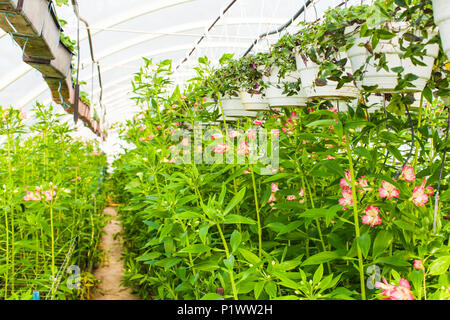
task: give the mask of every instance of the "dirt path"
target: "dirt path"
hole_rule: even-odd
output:
[[[120,285],[122,279],[123,269],[123,261],[119,261],[123,250],[120,237],[116,236],[114,240],[114,235],[122,231],[122,227],[117,219],[117,213],[115,208],[111,207],[107,207],[104,211],[105,215],[109,215],[113,217],[103,230],[107,233],[102,236],[100,247],[104,252],[106,256],[106,262],[97,269],[94,272],[95,277],[101,281],[93,296],[92,300],[139,300],[131,293],[131,289],[124,287]]]

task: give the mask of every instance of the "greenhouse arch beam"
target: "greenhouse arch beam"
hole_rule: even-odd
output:
[[[181,25],[176,26],[158,31],[154,32],[159,34],[151,35],[147,35],[133,39],[120,45],[114,47],[102,53],[98,54],[97,59],[99,61],[105,58],[127,49],[131,48],[140,44],[162,37],[166,36],[167,33],[174,33],[192,30],[199,29],[203,28],[209,21],[202,21]],[[262,24],[262,23],[274,25],[281,25],[285,22],[280,19],[273,19],[251,18],[244,19],[242,18],[233,18],[217,23],[217,26],[228,26],[232,25],[253,24]],[[90,66],[90,61],[87,59],[81,62],[86,67]],[[192,47],[192,42],[188,48],[191,49]]]
[[[190,44],[175,46],[164,49],[146,52],[134,56],[121,62],[102,69],[102,75],[106,72],[125,65],[130,63],[141,59],[144,57],[150,57],[168,53],[171,53],[190,49],[193,46]],[[201,48],[247,48],[247,44],[242,43],[238,42],[226,42],[228,43],[220,42],[215,42],[213,43],[207,43],[198,47]],[[91,74],[86,78],[82,78],[83,81],[89,81],[93,78]]]
[[[171,7],[195,1],[196,0],[162,0],[155,4],[154,3],[150,4],[145,7],[140,7],[133,10],[114,17],[98,25],[93,25],[92,28],[94,30],[91,35],[94,35],[102,32],[109,28],[119,25],[126,22],[148,14],[156,12]],[[80,41],[86,40],[88,36],[85,36],[80,39]]]
[[[140,37],[138,41],[135,40],[124,45],[118,47],[103,54],[100,54],[97,60],[98,61],[111,55],[153,39],[164,36],[164,34],[158,34],[160,35],[155,35]],[[271,21],[260,19],[232,19],[227,21],[218,23],[217,26],[249,24],[258,24],[263,23],[278,24],[282,24],[281,19]],[[26,68],[20,69],[7,77],[0,85],[0,91],[8,87],[12,83],[20,79],[34,69],[28,66]],[[179,32],[198,29],[203,27],[206,22],[204,21],[180,26],[176,26],[176,28]],[[136,56],[132,59],[127,59],[126,61],[113,66],[115,67],[120,66],[136,60],[144,56],[141,54]],[[86,60],[80,63],[85,66],[81,69],[85,69],[92,64],[92,60]],[[192,48],[192,43],[185,48],[186,51]],[[103,72],[111,70],[108,66],[101,71]],[[171,32],[167,30],[160,32]],[[200,48],[204,48],[206,46],[199,46]],[[87,80],[92,78],[91,75]],[[169,51],[161,53],[169,53]]]

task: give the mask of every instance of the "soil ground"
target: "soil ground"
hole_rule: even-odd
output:
[[[92,300],[138,300],[138,298],[131,293],[131,289],[121,286],[121,282],[123,274],[124,261],[119,261],[122,255],[123,250],[121,236],[114,236],[121,233],[122,229],[120,223],[117,219],[117,213],[115,208],[111,207],[106,207],[103,214],[112,216],[112,218],[108,224],[104,228],[105,234],[102,235],[100,246],[106,256],[106,260],[103,265],[102,265],[94,271],[94,276],[101,282],[93,294]]]

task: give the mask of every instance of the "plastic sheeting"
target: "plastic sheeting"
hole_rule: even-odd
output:
[[[94,55],[101,68],[103,87],[103,102],[106,108],[106,123],[110,125],[132,117],[137,109],[131,98],[131,79],[142,64],[142,56],[156,61],[167,59],[173,60],[174,67],[180,66],[174,75],[174,81],[181,84],[192,75],[192,67],[196,65],[198,57],[207,55],[212,62],[216,61],[225,53],[234,53],[236,57],[243,55],[255,39],[261,34],[278,28],[288,22],[304,4],[305,0],[236,0],[226,13],[221,14],[234,1],[228,0],[77,0],[81,17],[89,22],[93,37]],[[20,107],[28,113],[36,101],[46,104],[51,102],[50,92],[40,73],[23,62],[21,49],[14,43],[9,35],[0,31],[0,105]],[[81,58],[80,80],[87,82],[81,89],[88,93],[93,106],[99,110],[99,95],[100,91],[96,66],[92,65],[87,34],[85,25],[81,22],[80,37]],[[345,0],[316,0],[293,24],[281,33],[295,32],[299,20],[315,21],[327,8],[339,5]],[[77,20],[71,6],[55,7],[59,18],[68,22],[63,31],[72,39],[76,39]],[[260,40],[252,52],[267,50],[269,46],[279,38],[280,34],[275,34]],[[104,146],[107,152],[119,152],[118,134],[111,134],[109,140]],[[80,123],[77,135],[94,137],[94,135]],[[359,4],[361,0],[348,0],[346,5]],[[210,32],[206,31],[220,15],[220,18]],[[65,119],[73,124],[72,116],[68,115]],[[203,35],[205,37],[199,45],[196,44]],[[58,112],[63,112],[63,108],[57,108]],[[187,57],[194,47],[192,55]],[[187,62],[181,62],[188,57]]]

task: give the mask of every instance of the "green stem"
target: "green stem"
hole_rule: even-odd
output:
[[[261,258],[262,254],[262,236],[261,221],[260,217],[259,204],[257,190],[255,178],[254,174],[254,170],[252,165],[250,165],[250,169],[252,178],[252,180],[254,195],[255,204],[257,216],[258,239],[258,245],[259,249],[258,254],[259,252],[259,258]]]
[[[10,215],[11,225],[11,283],[11,294],[15,293],[14,292],[15,272],[15,252],[14,254],[15,246],[15,235],[14,231],[15,227],[14,218],[14,207],[12,201],[12,199],[14,184],[12,176],[12,169],[11,146],[13,137],[9,133],[8,135],[7,149],[8,153],[8,172],[9,186],[10,190],[8,198],[9,198]],[[9,229],[7,225],[6,231],[8,232]]]
[[[6,265],[5,274],[4,298],[6,301],[7,297],[7,293],[9,276],[9,231],[8,214],[6,209],[4,210],[5,216],[5,224],[6,244],[6,262],[5,260]],[[6,195],[4,191],[4,196]],[[5,205],[2,206],[5,208]]]
[[[219,223],[216,224],[221,238],[222,240],[226,255],[227,259],[229,259],[230,255],[227,243],[221,228]],[[233,270],[229,270],[230,278],[234,299],[234,300],[238,300],[238,297],[235,283],[234,278]]]
[[[320,242],[322,246],[323,252],[327,251],[323,238],[323,237],[320,224],[319,219],[315,219],[316,225],[318,230]],[[309,185],[307,181],[304,180],[303,175],[302,176],[303,182],[305,183],[307,188],[311,204],[312,208],[315,208],[314,200],[313,199],[313,195]],[[327,262],[327,264],[328,272],[331,273],[331,268],[329,262]]]
[[[343,136],[345,137],[347,153],[349,164],[351,177],[351,181],[353,204],[354,222],[356,241],[360,236],[359,220],[358,209],[358,201],[356,192],[355,175],[353,166],[353,162],[350,145],[350,140],[348,136]],[[364,269],[362,253],[358,241],[357,242],[357,247],[358,263],[360,276],[360,280],[361,292],[362,300],[366,300],[365,286],[364,277]]]
[[[55,275],[54,269],[55,267],[55,261],[54,242],[54,235],[53,216],[53,204],[51,204],[50,207],[50,218],[51,236],[51,248],[52,262],[51,269],[52,273],[52,277],[56,276]]]

